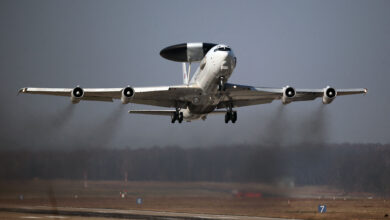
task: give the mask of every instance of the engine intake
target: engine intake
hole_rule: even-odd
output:
[[[124,105],[125,104],[129,103],[132,98],[133,98],[134,94],[135,93],[133,88],[129,86],[126,87],[122,90],[121,101]]]
[[[78,86],[74,88],[71,93],[71,99],[72,103],[76,104],[77,103],[81,102],[80,101],[84,96],[84,90],[80,87]]]
[[[324,87],[324,92],[322,101],[324,105],[325,104],[329,104],[334,100],[337,95],[337,91],[333,88],[329,86],[325,88]]]
[[[287,86],[283,88],[283,93],[282,102],[283,104],[287,104],[291,102],[293,97],[295,97],[296,93],[295,89],[293,87]]]

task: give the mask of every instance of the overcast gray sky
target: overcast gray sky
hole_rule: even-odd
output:
[[[147,147],[160,145],[201,146],[240,144],[253,144],[270,141],[275,138],[287,143],[307,140],[323,139],[328,142],[375,142],[388,143],[390,139],[390,94],[389,90],[390,74],[390,1],[160,1],[7,1],[1,0],[0,5],[0,51],[1,141],[2,147],[90,147],[97,145],[116,147]],[[159,56],[159,51],[166,46],[185,42],[201,42],[224,43],[230,45],[238,58],[238,64],[229,82],[259,86],[281,87],[287,85],[299,88],[322,88],[328,85],[338,88],[368,87],[369,93],[365,95],[339,97],[331,104],[323,108],[320,99],[312,102],[299,102],[281,107],[280,102],[238,109],[238,122],[234,125],[224,123],[223,116],[210,116],[206,121],[178,124],[171,124],[168,117],[133,115],[126,114],[129,109],[155,109],[151,107],[130,104],[123,107],[119,101],[112,103],[84,102],[71,107],[69,98],[27,95],[15,96],[20,87],[32,86],[37,87],[108,87],[172,85],[181,83],[181,64],[165,60]],[[320,134],[315,134],[320,126]]]

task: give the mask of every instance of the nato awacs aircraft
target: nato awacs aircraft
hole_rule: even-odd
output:
[[[182,62],[183,80],[183,85],[148,87],[132,87],[128,86],[120,88],[82,88],[78,86],[74,88],[36,88],[28,87],[20,89],[19,93],[42,94],[47,95],[66,96],[70,97],[73,103],[78,103],[83,100],[111,102],[115,99],[120,99],[123,104],[132,103],[172,108],[171,110],[130,110],[128,113],[171,116],[171,123],[201,119],[205,120],[209,114],[225,114],[225,123],[231,122],[235,123],[237,119],[237,111],[232,109],[246,106],[270,103],[278,98],[284,105],[296,101],[308,101],[321,97],[324,104],[330,104],[337,96],[368,93],[366,88],[347,89],[336,89],[329,86],[321,89],[296,89],[290,86],[280,88],[258,87],[236,84],[227,82],[236,67],[237,59],[231,48],[227,45],[208,43],[184,43],[167,47],[160,51],[160,56],[172,61]],[[199,66],[190,80],[191,64],[195,62],[200,62]]]

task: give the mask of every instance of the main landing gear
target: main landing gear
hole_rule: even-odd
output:
[[[225,123],[228,123],[230,120],[233,124],[234,123],[237,121],[237,111],[232,111],[232,109],[230,109],[226,112],[225,117]]]
[[[225,87],[224,78],[222,75],[221,77],[219,77],[218,87],[218,91],[225,91]]]
[[[179,123],[182,123],[183,119],[183,112],[180,112],[180,109],[177,108],[175,112],[172,114],[171,119],[171,123],[175,123],[176,119]]]
[[[228,112],[230,111],[226,112],[225,117],[225,123],[227,123],[231,120],[232,123],[235,123],[237,120],[237,112],[235,111]]]

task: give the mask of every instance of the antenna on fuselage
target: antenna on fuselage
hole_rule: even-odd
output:
[[[189,85],[190,80],[191,62],[200,62],[211,48],[217,45],[212,43],[205,43],[199,42],[201,43],[184,43],[170,46],[165,48],[160,51],[160,55],[165,58],[169,60],[178,62],[182,62],[183,74],[183,84]],[[188,70],[187,72],[186,62],[189,63]]]
[[[188,72],[187,70],[187,67],[185,62],[182,63],[183,77],[183,84],[188,85],[189,85],[190,80],[191,66],[191,62],[189,62],[188,68]]]

